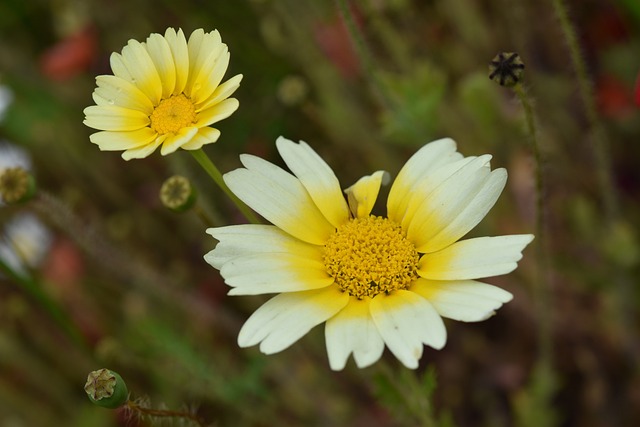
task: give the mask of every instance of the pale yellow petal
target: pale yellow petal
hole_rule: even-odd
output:
[[[235,76],[218,86],[211,96],[199,105],[196,106],[196,111],[198,112],[206,109],[218,103],[232,95],[238,88],[243,77],[244,76],[240,74]]]
[[[166,135],[161,135],[156,138],[156,140],[144,146],[128,150],[123,152],[121,156],[124,160],[127,160],[144,158],[153,153],[162,143],[166,139]]]
[[[217,30],[206,34],[202,29],[198,29],[191,34],[188,41],[188,48],[190,64],[189,73],[189,77],[186,85],[184,91],[190,97],[195,94],[201,89],[202,85],[201,79],[205,77],[201,73],[202,69],[211,70],[215,64],[216,60],[223,48],[220,36]],[[206,99],[205,97],[199,101]]]
[[[221,132],[217,129],[208,127],[202,127],[204,128],[199,128],[197,134],[188,142],[181,147],[186,150],[195,150],[199,149],[204,145],[216,142],[220,136]]]
[[[122,60],[130,75],[132,83],[138,87],[151,101],[154,105],[158,105],[161,98],[163,89],[160,77],[148,52],[145,45],[135,40],[130,40],[127,45],[122,49]]]
[[[237,99],[233,98],[229,98],[209,108],[198,113],[198,118],[195,127],[205,127],[220,121],[228,117],[239,108],[239,103]]]
[[[160,34],[154,33],[147,38],[146,44],[148,52],[159,75],[162,86],[162,98],[168,98],[173,94],[176,83],[176,69],[171,49],[166,39],[162,36]]]
[[[134,85],[128,81],[118,77],[110,75],[103,75],[96,78],[97,87],[94,91],[94,99],[97,105],[113,105],[133,110],[137,110],[149,115],[153,112],[153,105],[147,96]]]
[[[128,109],[116,106],[90,106],[84,109],[85,119],[84,124],[95,129],[111,131],[131,131],[140,129],[149,126],[150,122],[148,115],[140,111]]]
[[[348,204],[353,216],[357,218],[361,218],[369,216],[377,198],[381,185],[388,183],[390,178],[388,173],[384,171],[378,171],[371,175],[363,177],[350,187],[343,191],[347,194]]]
[[[176,74],[175,85],[173,94],[176,95],[183,92],[187,82],[189,74],[189,67],[190,61],[186,38],[181,28],[177,32],[172,28],[168,28],[165,33],[165,38],[169,45],[173,58]]]
[[[191,141],[194,136],[198,133],[198,127],[185,127],[180,129],[178,133],[173,135],[172,134],[168,135],[162,145],[161,151],[161,155],[165,156],[174,152],[179,148],[185,144]]]
[[[156,132],[147,127],[133,131],[116,132],[110,131],[102,131],[90,135],[90,141],[95,144],[97,144],[102,151],[117,151],[140,147],[154,141],[157,136],[158,136]]]

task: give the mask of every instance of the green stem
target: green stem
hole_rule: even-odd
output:
[[[88,350],[89,347],[82,334],[60,306],[45,293],[42,288],[42,284],[30,277],[18,273],[11,268],[4,260],[0,259],[0,271],[7,276],[11,280],[18,285],[39,304],[68,336],[75,343],[84,350]]]
[[[551,330],[551,309],[552,299],[550,289],[549,246],[547,230],[545,220],[545,207],[544,200],[545,188],[543,172],[543,158],[538,140],[535,114],[530,100],[525,90],[521,84],[516,84],[513,88],[523,108],[529,137],[529,141],[534,160],[536,218],[535,222],[537,274],[534,297],[539,315],[538,340],[540,347],[540,358],[542,365],[550,365],[552,349]]]
[[[619,214],[618,199],[616,190],[614,186],[611,165],[608,150],[609,142],[603,125],[598,114],[593,90],[593,86],[587,73],[586,65],[579,46],[576,30],[568,15],[568,10],[564,0],[552,0],[554,11],[562,29],[569,49],[571,61],[576,74],[579,91],[584,105],[586,114],[592,133],[592,142],[596,165],[596,171],[599,189],[604,206],[606,221],[609,226],[613,225]]]
[[[386,108],[391,111],[393,110],[394,102],[379,82],[374,72],[375,67],[374,62],[368,50],[363,37],[356,25],[346,0],[336,0],[336,3],[347,29],[357,55],[363,66],[365,75],[367,76],[373,88]]]
[[[252,210],[238,198],[228,187],[224,181],[222,175],[215,165],[202,149],[190,151],[190,152],[195,159],[227,196],[231,199],[248,221],[254,224],[260,224],[261,222]]]

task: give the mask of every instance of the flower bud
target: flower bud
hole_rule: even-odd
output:
[[[489,78],[506,87],[513,87],[522,80],[525,66],[517,53],[509,52],[502,52],[494,57],[489,66]]]
[[[0,200],[7,204],[15,204],[27,201],[33,197],[36,191],[35,181],[32,175],[26,170],[21,167],[12,167],[6,169],[0,173]]]
[[[166,180],[163,184],[160,191],[160,200],[165,207],[176,212],[183,212],[189,209],[194,205],[198,195],[188,179],[179,175],[174,175]]]
[[[104,368],[99,370],[91,372],[88,376],[87,381],[84,388],[90,400],[96,405],[112,409],[117,408],[125,404],[128,400],[128,392],[126,384],[120,375],[110,370]]]

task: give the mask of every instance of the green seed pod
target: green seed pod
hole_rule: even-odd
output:
[[[20,167],[14,167],[6,169],[0,173],[0,198],[4,203],[11,204],[21,203],[29,200],[35,195],[36,189],[35,179],[32,174]]]
[[[489,78],[506,87],[512,87],[519,83],[522,80],[525,66],[517,53],[509,52],[502,52],[494,57],[489,66]]]
[[[160,191],[160,200],[165,207],[176,212],[183,212],[191,208],[195,203],[198,195],[188,179],[179,175],[174,175],[166,180],[163,184]]]
[[[99,370],[91,372],[88,376],[87,381],[84,388],[90,400],[95,404],[106,408],[115,409],[125,404],[128,400],[128,392],[126,384],[119,374],[104,368]]]

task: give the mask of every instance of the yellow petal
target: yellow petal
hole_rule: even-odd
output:
[[[363,177],[350,187],[343,191],[347,194],[348,204],[353,216],[358,218],[362,218],[369,215],[376,201],[381,185],[388,183],[390,178],[388,173],[384,171],[378,171],[371,175]]]

